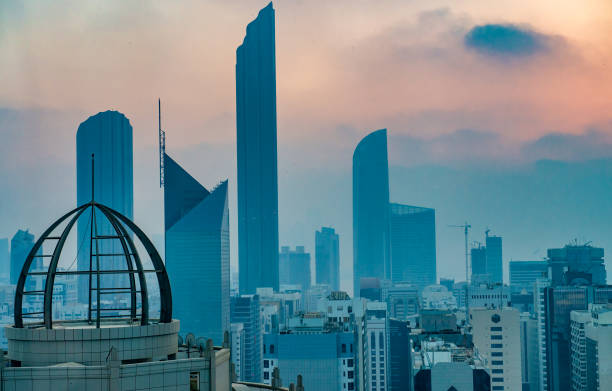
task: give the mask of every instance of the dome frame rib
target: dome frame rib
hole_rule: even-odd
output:
[[[29,323],[25,326],[43,326],[48,329],[53,329],[53,289],[56,275],[88,275],[90,296],[87,319],[80,320],[93,324],[92,312],[96,312],[95,321],[96,327],[100,328],[101,318],[126,319],[133,321],[139,319],[141,325],[150,325],[148,291],[145,273],[156,273],[160,296],[160,323],[170,323],[172,319],[172,300],[170,282],[162,259],[150,240],[139,227],[122,214],[104,205],[97,203],[92,200],[66,213],[45,230],[30,251],[24,263],[17,285],[14,306],[14,328],[24,328],[24,316],[41,314],[38,312],[23,314],[23,299],[26,294],[40,294],[44,292],[42,322]],[[90,248],[90,261],[92,266],[87,270],[57,270],[58,265],[65,242],[75,223],[87,209],[91,210],[91,226],[95,223],[97,209],[107,219],[116,235],[94,235],[92,229],[91,242],[106,239],[118,239],[122,250],[121,254],[93,254],[93,244]],[[103,289],[108,289],[110,294],[130,293],[130,307],[113,309],[101,308],[100,293]],[[102,288],[99,282],[92,289],[92,277],[96,275],[97,281],[104,274],[128,275],[130,288]],[[110,256],[124,259],[128,270],[102,270],[99,266],[99,256]],[[153,265],[153,270],[145,270],[129,230],[136,236],[145,249]],[[27,276],[45,276],[44,291],[25,291]],[[30,271],[35,258],[42,256],[52,257],[47,270],[42,272]],[[43,243],[48,240],[56,240],[52,255],[38,255]],[[130,315],[103,316],[99,313],[104,310],[124,312],[130,310]],[[69,220],[59,236],[50,236],[65,220]],[[140,315],[137,312],[137,294],[141,299]],[[139,290],[137,290],[134,274],[138,274]],[[97,301],[93,303],[92,291],[96,291]],[[95,271],[92,263],[95,256],[96,265]],[[97,304],[94,309],[91,304]]]

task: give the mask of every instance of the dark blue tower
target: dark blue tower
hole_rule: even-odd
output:
[[[354,258],[354,292],[355,296],[359,295],[360,278],[371,277],[382,279],[389,279],[391,274],[390,259],[389,181],[387,147],[387,133],[386,128],[373,132],[361,140],[354,151],[353,160],[353,236]]]
[[[278,239],[278,203],[277,148],[276,89],[275,70],[275,33],[274,10],[271,3],[260,11],[256,19],[247,26],[247,32],[242,45],[236,51],[237,160],[238,192],[239,285],[241,294],[254,294],[257,287],[271,287],[277,290],[279,286]]]

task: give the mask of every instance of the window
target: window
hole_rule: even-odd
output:
[[[263,373],[264,380],[269,380],[269,372],[264,372],[264,375]]]
[[[385,345],[384,341],[384,337],[383,333],[380,333],[379,336],[379,349],[383,350]]]
[[[503,369],[492,369],[492,373],[495,374],[503,374]]]
[[[503,352],[493,352],[491,353],[492,357],[503,357]]]
[[[263,353],[266,354],[267,353],[266,350],[266,346],[267,345],[263,344]]]
[[[354,371],[348,371],[348,377],[349,379],[353,379],[354,377]]]
[[[495,349],[497,348],[501,348],[504,346],[501,344],[491,344],[491,348]]]
[[[348,383],[348,390],[350,391],[354,390],[354,383],[350,382],[352,383]]]
[[[497,332],[501,332],[502,331],[502,327],[494,326],[496,327],[491,327],[491,331]]]
[[[492,365],[503,365],[503,361],[501,360],[493,360],[492,363]]]
[[[492,380],[492,382],[503,382],[504,380],[503,378],[497,377],[493,377]]]
[[[371,339],[370,337],[371,341],[370,346],[371,344],[370,348],[373,349],[375,348],[375,342],[376,344],[375,335],[374,333],[371,333]]]
[[[341,347],[341,351],[342,353],[346,353],[346,344],[342,344]]]
[[[200,391],[200,389],[199,372],[190,372],[189,382],[190,386],[189,390],[192,391]]]
[[[274,354],[275,348],[274,350],[274,346],[272,343],[270,346],[270,354]]]
[[[353,353],[353,345],[351,342],[350,347],[350,352]]]
[[[264,360],[264,368],[269,368],[269,360]]]
[[[502,339],[502,335],[491,335],[491,339],[494,340],[500,340]]]
[[[348,367],[353,367],[354,365],[353,359],[348,359],[347,363]]]
[[[502,391],[504,390],[504,386],[492,386],[492,390],[495,391]]]

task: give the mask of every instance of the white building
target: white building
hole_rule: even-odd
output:
[[[544,291],[550,284],[550,280],[540,279],[536,281],[534,288],[534,310],[537,316],[538,344],[539,390],[544,391],[548,390],[548,365],[546,353],[547,346],[546,331],[546,319]]]
[[[243,361],[244,357],[244,352],[243,348],[245,341],[245,334],[244,327],[243,323],[231,323],[231,333],[230,337],[231,349],[231,361],[234,366],[234,372],[237,379],[241,379],[241,365]]]
[[[468,287],[469,308],[502,308],[510,306],[511,296],[510,287],[507,286],[497,285],[482,284],[477,286],[472,285]]]
[[[424,288],[421,294],[422,300],[422,309],[457,309],[457,301],[455,297],[445,286],[441,285],[431,285]]]
[[[387,391],[388,362],[387,345],[389,340],[388,335],[388,328],[387,307],[386,303],[380,302],[366,302],[364,315],[361,321],[361,350],[359,353],[359,362],[362,370],[361,377],[365,391]]]
[[[522,384],[520,330],[520,313],[515,309],[510,307],[501,309],[470,308],[470,321],[472,329],[474,348],[487,362],[488,366],[491,370],[491,378],[492,390],[511,391],[522,389]]]

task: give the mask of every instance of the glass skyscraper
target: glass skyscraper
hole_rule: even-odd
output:
[[[391,277],[393,282],[407,282],[417,286],[421,290],[426,286],[436,284],[436,248],[435,225],[435,209],[398,204],[390,204],[391,260]]]
[[[26,259],[34,244],[35,236],[28,231],[18,230],[11,240],[10,263],[10,284],[16,285],[18,281],[20,274]],[[39,269],[42,264],[42,257],[34,260],[35,264],[31,269]]]
[[[222,345],[224,331],[230,331],[230,261],[229,238],[228,185],[227,181],[221,182],[211,193],[199,183],[168,155],[164,155],[164,198],[166,267],[172,284],[173,312],[181,321],[181,331],[185,333],[190,332],[194,335],[212,339],[215,344]]]
[[[339,243],[339,237],[333,228],[322,227],[320,231],[316,231],[315,236],[315,250],[316,272],[316,283],[328,285],[334,291],[338,291],[340,288],[339,274],[340,276]]]
[[[240,381],[255,382],[261,382],[262,372],[261,363],[262,365],[263,345],[260,314],[260,303],[258,295],[243,295],[231,298],[231,323],[242,323],[244,328],[244,345],[241,350],[244,355],[244,360],[241,364],[241,376]]]
[[[132,220],[133,216],[133,131],[129,121],[122,113],[115,111],[105,111],[90,117],[79,125],[76,138],[77,206],[91,201],[92,177],[91,173],[92,165],[91,155],[95,154],[95,195],[95,201],[114,209]],[[82,240],[89,236],[91,228],[89,222],[91,216],[83,214],[77,224],[78,237],[77,242],[77,270],[89,270],[90,254],[90,240]],[[107,254],[121,253],[121,245],[119,240],[99,240],[97,252]],[[125,268],[125,260],[120,257],[104,256],[102,260],[101,270],[121,270]],[[104,276],[101,287],[128,287],[126,275],[109,275]],[[98,217],[95,232],[96,236],[114,235],[114,230],[106,219]],[[87,278],[79,278],[79,302],[88,303],[89,287]]]
[[[279,274],[280,284],[287,285],[297,285],[301,286],[302,292],[306,292],[311,286],[311,263],[310,254],[305,251],[303,246],[296,246],[295,251],[291,251],[288,246],[282,246],[279,261]]]
[[[11,268],[10,264],[9,247],[9,243],[8,238],[0,238],[0,283],[10,283],[10,273]]]
[[[387,129],[381,129],[369,134],[358,143],[353,155],[353,206],[354,294],[359,296],[360,288],[360,279],[371,277],[382,279],[389,279],[391,273],[390,262],[390,248],[389,189],[389,182],[387,148]]]
[[[238,212],[239,289],[241,294],[254,294],[257,287],[271,287],[277,291],[279,287],[278,264],[278,203],[277,148],[276,88],[275,63],[275,31],[274,10],[271,3],[260,11],[258,17],[247,26],[247,32],[242,45],[236,50],[236,77]]]
[[[502,237],[498,236],[489,236],[487,232],[486,241],[486,266],[487,274],[489,274],[492,283],[503,283],[503,269],[502,246]]]

